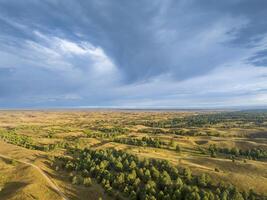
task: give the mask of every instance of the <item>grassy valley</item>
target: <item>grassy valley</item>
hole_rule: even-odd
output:
[[[0,111],[0,199],[93,199],[138,199],[151,200],[158,199],[162,200],[173,199],[183,200],[198,199],[202,200],[259,199],[266,199],[267,195],[267,112],[261,111],[237,111],[233,112],[217,111],[175,111],[95,110],[85,110],[45,111]]]

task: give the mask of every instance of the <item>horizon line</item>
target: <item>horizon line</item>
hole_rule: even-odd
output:
[[[184,107],[180,106],[38,106],[34,107],[32,106],[26,107],[28,106],[22,107],[0,107],[0,111],[16,111],[23,110],[21,111],[34,110],[209,110],[228,111],[232,111],[253,110],[267,110],[267,105],[259,105],[257,106],[205,106],[190,106]]]

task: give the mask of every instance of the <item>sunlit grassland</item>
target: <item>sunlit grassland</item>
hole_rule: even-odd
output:
[[[74,185],[70,181],[68,173],[54,167],[53,163],[56,156],[65,156],[68,148],[102,150],[111,148],[123,151],[137,156],[141,159],[148,159],[167,160],[174,166],[181,168],[190,168],[194,175],[209,174],[214,183],[221,181],[232,184],[242,191],[252,189],[259,194],[267,195],[267,163],[266,158],[254,159],[242,156],[231,157],[232,155],[218,153],[213,157],[208,150],[211,144],[219,148],[237,148],[244,151],[254,149],[267,150],[267,126],[265,115],[233,114],[233,118],[225,114],[221,116],[214,112],[169,112],[105,111],[1,111],[0,118],[0,153],[16,159],[21,159],[35,164],[41,168],[62,190],[70,199],[87,199],[91,194],[93,199],[101,198],[106,199],[114,199],[108,195],[97,181],[93,180],[92,186]],[[0,164],[0,186],[1,190],[0,195],[3,199],[11,199],[21,195],[22,199],[31,194],[36,198],[42,196],[42,192],[46,193],[45,199],[58,199],[58,194],[49,188],[45,180],[31,167],[1,159]],[[114,139],[127,139],[144,140],[143,146],[126,144]],[[146,144],[144,138],[161,141],[165,145],[154,147]],[[26,183],[15,187],[7,185],[16,181]],[[214,119],[206,116],[206,115],[214,115]],[[176,151],[176,146],[179,146],[179,151]],[[6,133],[9,137],[3,137]],[[201,118],[202,114],[205,121]]]

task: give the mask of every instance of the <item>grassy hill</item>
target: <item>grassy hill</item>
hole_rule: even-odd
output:
[[[130,199],[129,194],[114,190],[118,197],[111,195],[95,177],[91,177],[90,186],[74,183],[73,175],[80,173],[78,169],[68,171],[58,164],[57,159],[67,157],[75,160],[78,155],[70,154],[70,150],[82,151],[86,148],[95,151],[110,150],[121,150],[142,160],[151,159],[168,161],[172,167],[176,167],[180,170],[189,168],[192,172],[193,176],[197,177],[206,174],[211,178],[211,188],[216,187],[220,183],[232,184],[240,193],[253,190],[257,199],[264,199],[267,193],[267,113],[263,112],[186,112],[113,111],[1,111],[0,122],[0,199],[99,199],[113,199],[117,198]],[[210,189],[204,187],[204,191]]]

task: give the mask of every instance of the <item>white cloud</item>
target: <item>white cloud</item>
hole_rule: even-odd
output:
[[[155,1],[147,7],[140,4],[138,15],[134,12],[125,13],[125,10],[113,4],[99,7],[91,7],[98,10],[94,12],[80,6],[74,13],[68,13],[76,3],[71,1],[70,4],[62,4],[60,13],[57,8],[57,3],[52,6],[42,7],[46,4],[41,2],[40,13],[47,9],[48,17],[39,19],[35,17],[36,12],[26,11],[27,15],[21,14],[8,19],[9,14],[1,13],[0,18],[5,29],[0,33],[0,78],[0,86],[6,94],[11,93],[22,98],[25,103],[32,99],[45,105],[47,101],[52,102],[69,101],[92,105],[98,104],[105,104],[141,106],[176,106],[180,107],[195,106],[215,106],[254,105],[267,104],[267,70],[266,66],[257,67],[252,64],[248,64],[248,59],[267,48],[267,36],[261,35],[252,42],[249,47],[234,44],[232,40],[238,38],[251,23],[256,23],[248,15],[244,15],[225,12],[219,12],[215,9],[203,9],[194,6],[192,1],[181,1],[177,4],[171,1]],[[110,57],[102,46],[96,44],[103,44],[113,53],[114,59]],[[121,17],[127,15],[131,23]],[[263,57],[253,59],[259,62]],[[93,38],[94,43],[85,38]],[[26,10],[32,6],[25,5]],[[117,62],[122,66],[115,66]],[[51,9],[56,8],[54,13]],[[13,69],[8,72],[7,68]],[[80,38],[76,40],[71,37]]]
[[[251,65],[241,66],[222,67],[215,69],[208,74],[192,78],[182,81],[171,80],[169,75],[161,76],[147,83],[135,84],[119,88],[116,92],[122,96],[131,95],[123,100],[118,100],[117,105],[134,106],[179,107],[203,107],[229,106],[252,105],[266,105],[267,103],[266,93],[267,89],[267,67],[255,67]]]
[[[70,42],[70,41],[58,38],[55,38],[55,42],[58,43],[60,50],[61,50],[66,53],[70,53],[79,55],[83,55],[87,53],[88,51],[77,44],[73,42]]]
[[[77,42],[68,40],[68,39],[47,35],[34,30],[35,40],[18,40],[12,36],[0,35],[0,41],[13,41],[14,46],[4,42],[0,43],[1,50],[1,54],[3,58],[0,62],[0,66],[5,66],[17,68],[30,66],[39,67],[54,71],[61,71],[68,74],[81,76],[82,79],[93,79],[108,75],[109,79],[115,76],[120,76],[117,68],[109,57],[101,47],[94,46],[90,42],[86,41]]]
[[[96,73],[95,75],[99,76],[100,75],[118,72],[112,60],[109,58],[101,47],[97,47],[93,45],[87,41],[76,42],[72,41],[66,39],[53,36],[47,36],[37,31],[33,32],[41,39],[43,40],[42,44],[41,44],[44,51],[53,57],[56,57],[60,59],[65,61],[67,57],[71,57],[71,59],[75,61],[70,63],[75,67],[76,63],[79,63],[79,59],[83,61],[83,65],[87,65],[85,68],[90,69],[90,73]],[[40,46],[40,44],[36,44],[35,46]]]
[[[35,31],[34,36],[32,40],[18,38],[0,34],[0,57],[3,57],[0,61],[0,67],[12,69],[11,77],[6,77],[7,80],[12,80],[10,86],[7,86],[8,83],[4,83],[9,89],[10,94],[13,95],[21,88],[26,88],[30,89],[22,94],[18,91],[17,95],[21,102],[35,101],[31,103],[39,103],[65,101],[79,101],[84,99],[84,97],[93,99],[96,93],[100,93],[114,87],[120,81],[121,76],[116,66],[110,58],[101,47],[95,46],[88,41],[83,41],[79,42],[70,40],[65,38],[48,35]],[[2,41],[9,41],[9,43],[1,42]],[[62,82],[57,83],[58,80]],[[32,74],[34,72],[36,76]]]

